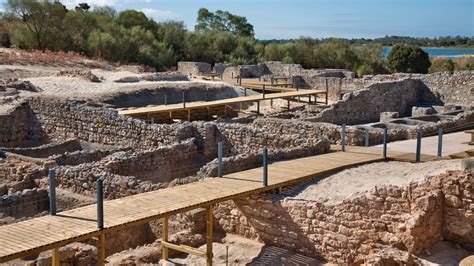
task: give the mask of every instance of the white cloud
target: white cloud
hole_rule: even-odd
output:
[[[146,15],[156,21],[163,21],[176,20],[180,18],[179,14],[173,12],[168,10],[164,10],[149,8],[144,8],[139,11],[141,11]]]

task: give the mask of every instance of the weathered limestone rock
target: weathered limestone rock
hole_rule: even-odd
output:
[[[435,112],[435,110],[431,107],[418,107],[414,106],[416,107],[412,107],[412,116],[414,117],[418,116],[422,116],[432,114],[436,113]]]
[[[186,75],[191,76],[197,76],[201,74],[206,73],[206,74],[211,73],[211,65],[207,63],[203,62],[178,62],[178,72],[180,72]]]
[[[381,112],[380,115],[380,122],[383,123],[389,122],[391,120],[399,117],[399,113],[397,112]]]

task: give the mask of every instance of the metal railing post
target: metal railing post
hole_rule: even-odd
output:
[[[388,134],[388,129],[386,128],[384,128],[383,143],[383,156],[384,160],[387,160],[387,150]]]
[[[164,97],[164,104],[167,105],[168,105],[168,101],[167,96],[166,94]]]
[[[50,214],[52,215],[56,215],[57,210],[56,209],[56,189],[55,191],[56,184],[55,169],[49,169],[48,175],[49,179],[49,185],[50,203]]]
[[[247,96],[247,88],[244,88],[244,96]]]
[[[186,103],[185,92],[183,89],[182,94],[182,98],[183,108],[187,107],[186,106]]]
[[[369,147],[369,132],[368,128],[365,128],[364,133],[365,147]]]
[[[267,147],[264,147],[263,152],[263,186],[268,186],[268,151]]]
[[[441,158],[442,156],[442,152],[443,136],[443,130],[442,128],[438,128],[438,153],[437,151],[438,158]]]
[[[342,124],[342,132],[341,145],[341,149],[344,153],[345,152],[346,138],[346,125],[344,124]]]
[[[421,132],[419,131],[417,131],[416,136],[417,140],[416,145],[416,162],[420,162],[421,152]]]
[[[104,222],[103,203],[103,180],[99,178],[96,182],[96,186],[97,206],[97,226],[99,230],[102,230],[104,227]]]
[[[223,142],[218,142],[218,177],[222,177],[223,175],[223,163],[222,158],[223,160]]]
[[[263,99],[265,99],[265,84],[263,84]]]
[[[155,121],[154,117],[151,117],[151,124],[154,124],[155,122]]]

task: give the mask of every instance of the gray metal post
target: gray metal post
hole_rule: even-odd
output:
[[[183,89],[182,94],[182,98],[183,108],[187,107],[186,106],[185,92]]]
[[[342,124],[342,132],[341,145],[341,149],[344,153],[345,152],[346,136],[346,125],[344,124]]]
[[[265,84],[263,84],[263,99],[265,99]]]
[[[247,96],[247,88],[244,88],[244,96]]]
[[[296,85],[296,90],[299,91],[299,82],[297,82]]]
[[[442,156],[442,152],[443,136],[443,130],[442,128],[438,128],[438,157],[441,158]]]
[[[96,182],[96,186],[97,206],[97,226],[99,230],[102,230],[104,227],[104,222],[103,203],[103,180],[99,178]]]
[[[218,177],[222,177],[223,175],[223,164],[222,160],[223,156],[223,142],[218,142]]]
[[[421,135],[420,131],[417,131],[416,136],[417,140],[416,147],[416,162],[420,162],[421,150]]]
[[[55,189],[56,185],[55,170],[53,169],[49,169],[48,178],[49,176],[49,183],[50,209],[50,214],[52,215],[56,215],[57,210],[56,209],[56,191]]]
[[[365,146],[368,147],[369,147],[369,131],[366,127],[364,134],[365,138]]]
[[[242,85],[242,78],[243,77],[239,76],[239,85]]]
[[[267,147],[264,147],[263,152],[263,186],[268,186],[268,151]]]
[[[151,117],[151,124],[154,124],[155,122],[155,121],[154,117]]]
[[[167,96],[166,94],[164,97],[164,104],[167,105],[168,105],[168,101]]]
[[[383,157],[386,161],[387,159],[387,150],[388,134],[388,129],[386,128],[384,128],[383,145]]]

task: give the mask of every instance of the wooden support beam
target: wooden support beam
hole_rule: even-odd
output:
[[[185,245],[179,245],[163,241],[162,242],[162,246],[168,250],[168,249],[172,249],[181,252],[198,256],[203,257],[207,257],[206,252],[196,248]]]
[[[106,249],[105,242],[105,233],[103,233],[99,235],[98,252],[98,265],[100,266],[104,266],[105,264],[106,253],[105,250]]]
[[[162,227],[163,225],[162,236],[162,256],[163,260],[168,260],[169,258],[169,251],[168,247],[165,243],[169,242],[168,241],[169,229],[168,231],[169,225],[168,217],[164,217]]]
[[[188,121],[191,121],[191,109],[188,109]]]
[[[290,100],[288,97],[287,102],[287,109],[290,110]]]
[[[257,115],[261,114],[260,113],[260,101],[257,101]]]
[[[52,251],[52,265],[55,266],[60,266],[60,255],[59,248],[54,248]]]
[[[212,266],[213,252],[213,206],[212,204],[207,207],[206,212],[207,219],[206,226],[206,232],[207,230],[206,239],[207,244],[206,247],[206,253],[207,261],[206,265],[208,266]]]
[[[270,102],[271,107],[273,107],[273,99],[271,99]]]

